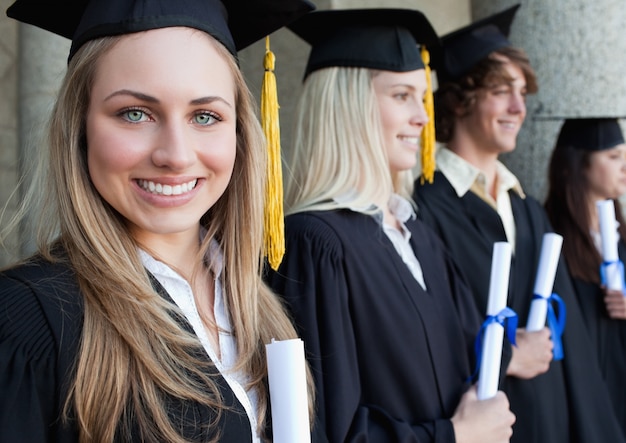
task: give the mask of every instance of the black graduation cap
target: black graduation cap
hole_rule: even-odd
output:
[[[477,63],[499,48],[512,46],[508,38],[512,21],[521,4],[516,4],[508,9],[465,26],[441,37],[442,47],[441,59],[437,61],[437,75],[440,83],[447,81],[453,81],[468,73]]]
[[[316,11],[303,16],[287,27],[312,46],[304,77],[316,70],[328,67],[359,67],[400,72],[410,71],[424,68],[418,45],[424,45],[430,50],[439,45],[439,39],[431,24],[422,12],[410,9],[395,9],[374,8],[370,9],[357,9]]]
[[[578,149],[590,151],[598,151],[612,148],[620,144],[624,144],[624,138],[617,118],[608,118],[600,117],[598,118],[574,118],[566,119],[561,127],[557,140],[556,146],[565,147],[569,146]]]
[[[7,9],[7,16],[44,29],[72,40],[69,58],[71,59],[79,47],[89,40],[100,37],[118,35],[172,26],[182,26],[194,28],[204,31],[215,37],[235,56],[237,51],[268,35],[304,14],[316,8],[307,0],[105,0],[17,0]]]

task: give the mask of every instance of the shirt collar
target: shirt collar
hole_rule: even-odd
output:
[[[389,203],[389,208],[391,212],[400,222],[404,223],[411,219],[416,219],[416,214],[413,207],[409,201],[405,198],[398,194],[393,193],[391,196]],[[382,210],[381,213],[382,216]]]
[[[416,215],[412,205],[406,198],[393,192],[389,200],[389,208],[391,212],[400,222],[404,223],[412,218],[416,218]],[[347,205],[347,208],[352,211],[356,212],[367,213],[369,214],[374,207],[376,210],[372,215],[381,225],[383,221],[383,214],[382,210],[374,205],[371,205],[367,207],[360,207]],[[352,193],[349,193],[335,197],[333,200],[338,203],[344,203],[349,200]]]
[[[170,278],[178,279],[179,278],[183,278],[169,266],[153,257],[148,253],[142,249],[138,249],[140,258],[145,268],[155,276],[160,275]],[[216,279],[220,278],[223,268],[223,254],[217,241],[213,239],[210,244],[206,256],[206,261],[210,266],[212,272]],[[200,236],[200,240],[203,239],[207,232],[205,228],[201,228]]]
[[[437,150],[436,159],[437,169],[445,176],[452,186],[459,197],[463,197],[471,188],[477,180],[479,176],[484,176],[483,172],[443,145]],[[501,162],[497,160],[496,169],[498,177],[499,187],[508,191],[512,189],[523,198],[525,197],[522,187],[515,175]]]

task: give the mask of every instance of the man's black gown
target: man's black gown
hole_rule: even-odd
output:
[[[553,292],[559,295],[566,304],[567,317],[563,340],[564,360],[551,362],[549,371],[528,381],[507,376],[501,382],[501,387],[507,394],[516,417],[512,443],[586,443],[621,442],[625,440],[611,406],[609,395],[602,378],[566,266],[561,258],[557,271]],[[418,205],[418,217],[437,232],[470,284],[478,309],[485,314],[488,299],[493,243],[507,240],[500,217],[494,209],[471,191],[460,198],[442,173],[437,170],[433,184],[416,182],[414,197]],[[508,304],[519,316],[519,326],[523,327],[526,323],[534,289],[535,278],[544,234],[553,230],[540,203],[531,197],[522,198],[515,191],[509,191],[516,227],[516,244],[510,272]]]
[[[331,443],[350,442],[394,443],[407,442],[454,442],[454,434],[450,418],[468,385],[467,380],[473,370],[473,344],[482,320],[471,303],[468,287],[459,277],[440,241],[420,220],[409,220],[406,224],[412,235],[410,243],[423,269],[427,292],[419,285],[374,217],[349,210],[306,212],[286,217],[286,254],[277,272],[269,270],[267,279],[273,289],[285,299],[301,335],[317,386],[319,420]]]
[[[589,331],[592,342],[597,354],[603,377],[606,382],[619,421],[626,433],[626,384],[625,380],[626,370],[626,320],[618,320],[612,319],[608,316],[603,298],[604,294],[599,285],[578,279],[573,277],[573,283],[581,308],[582,314]],[[620,240],[618,250],[620,259],[624,262],[626,258],[626,244]]]

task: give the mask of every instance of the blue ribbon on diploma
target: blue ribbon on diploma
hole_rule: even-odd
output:
[[[600,275],[601,285],[608,286],[608,281],[606,275],[606,268],[611,265],[617,264],[621,277],[621,281],[624,282],[626,281],[624,277],[625,273],[624,272],[624,263],[619,259],[615,261],[603,261],[600,267]],[[626,293],[626,288],[622,288],[622,292]]]
[[[553,342],[553,360],[562,360],[564,356],[562,342],[561,338],[564,330],[566,318],[566,309],[564,301],[556,294],[554,293],[548,297],[544,297],[538,294],[534,294],[533,299],[542,299],[547,301],[547,321],[551,334],[551,338]],[[552,302],[556,302],[558,306],[558,318],[555,313]]]
[[[501,311],[494,315],[489,315],[482,324],[475,341],[476,367],[473,374],[469,377],[468,381],[474,379],[478,373],[480,366],[482,354],[483,340],[483,336],[487,326],[493,323],[498,323],[505,329],[505,333],[512,345],[516,346],[516,342],[515,340],[518,321],[518,317],[515,311],[508,307],[504,307]]]

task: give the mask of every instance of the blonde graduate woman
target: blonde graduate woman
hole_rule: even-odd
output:
[[[266,145],[253,100],[238,66],[236,52],[314,8],[304,0],[262,1],[173,0],[169,1],[94,0],[73,2],[18,0],[6,11],[9,16],[72,39],[68,68],[51,116],[47,152],[42,152],[44,181],[30,193],[43,203],[36,254],[0,272],[0,441],[5,442],[266,442],[271,437],[265,347],[271,341],[297,337],[279,300],[261,280]],[[24,202],[22,213],[35,208],[35,198]]]
[[[286,300],[305,345],[305,350],[316,382],[319,420],[330,442],[425,443],[508,443],[514,418],[504,393],[480,402],[470,380],[474,365],[473,343],[481,323],[474,308],[455,304],[472,299],[438,238],[416,218],[409,197],[421,139],[429,119],[424,104],[430,89],[421,50],[437,46],[438,40],[425,15],[413,9],[361,9],[311,12],[289,27],[312,46],[296,116],[295,139],[286,169],[286,252],[279,270],[267,273],[272,286]]]

